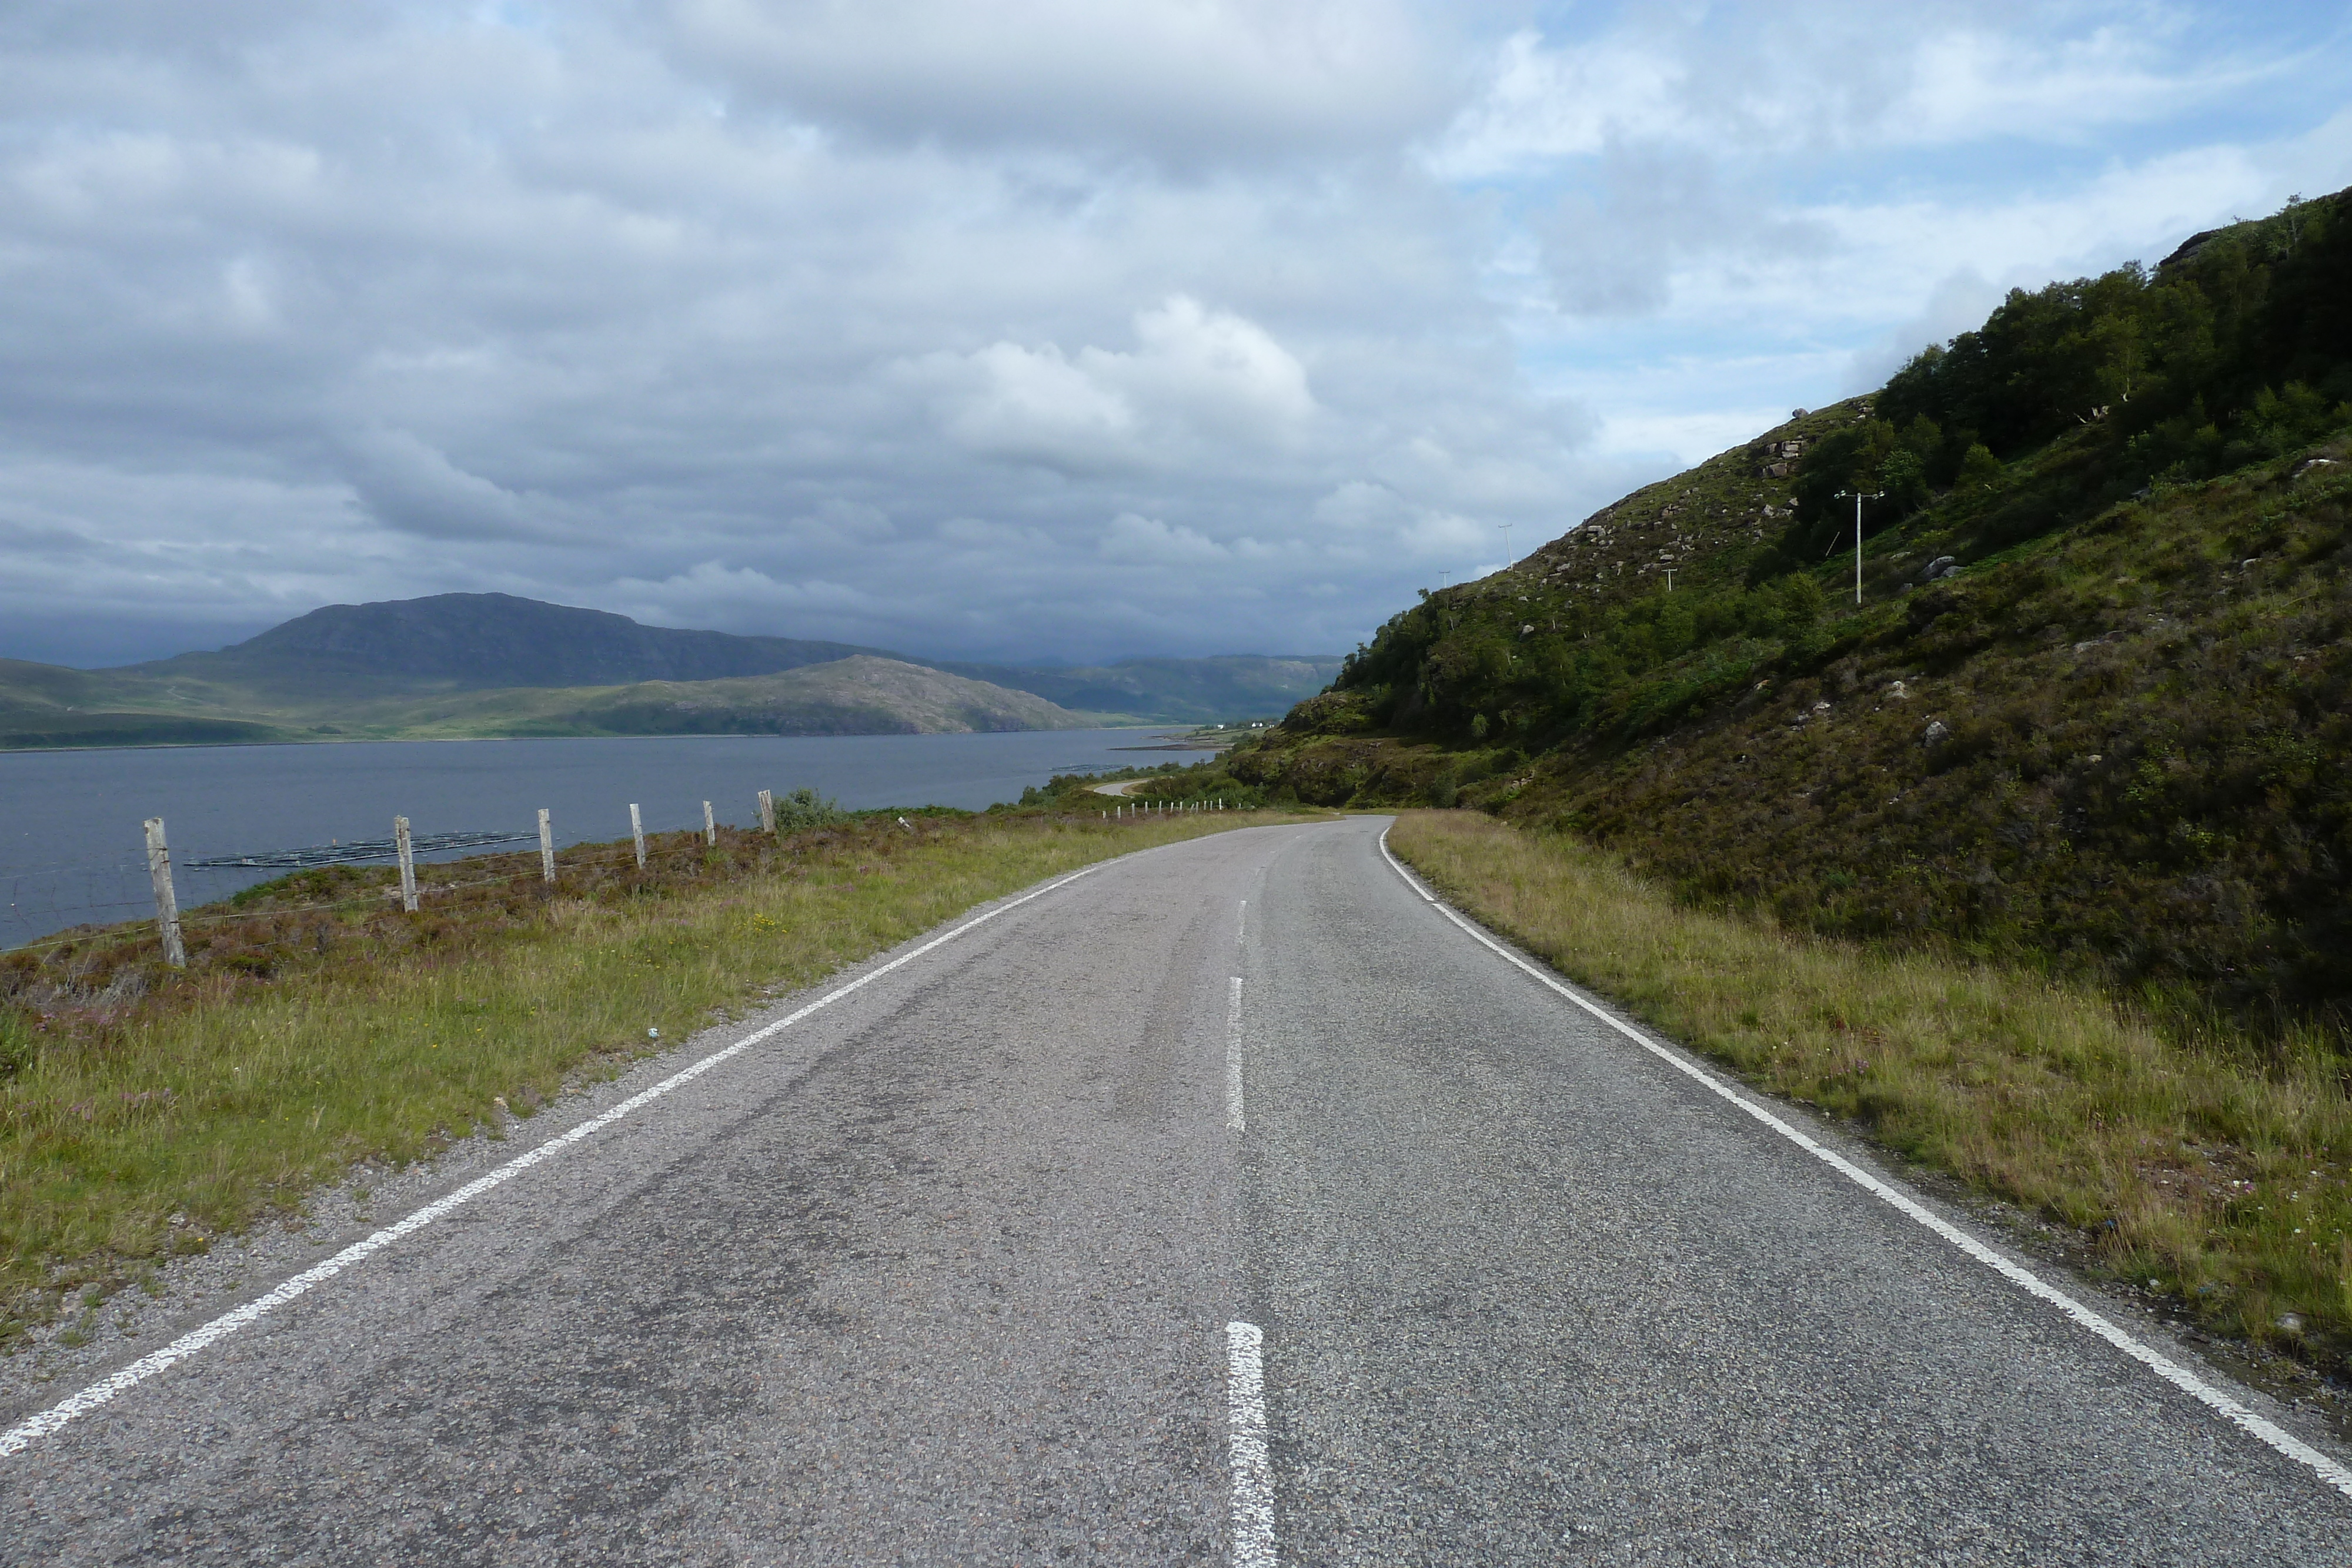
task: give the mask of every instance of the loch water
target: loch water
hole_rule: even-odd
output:
[[[389,837],[394,815],[407,815],[416,836],[485,831],[536,834],[536,810],[548,808],[557,845],[627,838],[630,803],[639,804],[647,832],[699,827],[705,799],[721,823],[752,824],[757,790],[810,788],[850,809],[939,805],[980,810],[1056,775],[1200,758],[1161,750],[1169,737],[1133,729],[858,737],[670,737],[125,748],[0,753],[0,949],[21,945],[79,924],[152,916],[142,821],[164,817],[182,907],[198,906],[283,872],[189,867],[190,861]]]

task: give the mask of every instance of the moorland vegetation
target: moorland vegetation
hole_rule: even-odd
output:
[[[2197,238],[2162,263],[2011,295],[1980,329],[1919,355],[1877,392],[1816,412],[1618,503],[1499,574],[1433,594],[1388,621],[1329,688],[1231,766],[1236,778],[1318,802],[1480,803],[1516,821],[1572,828],[1697,898],[1768,910],[1783,923],[1842,936],[1928,942],[2086,977],[2273,1035],[2310,1024],[2336,1038],[2352,1019],[2352,204],[2340,194]],[[1860,586],[1855,604],[1854,492],[1864,495]]]
[[[2293,1377],[2341,1380],[2352,1350],[2352,192],[2194,237],[2159,263],[2011,294],[1980,328],[1919,354],[1877,392],[1814,411],[1614,504],[1496,574],[1419,597],[1278,727],[1155,790],[1360,807],[1477,808],[1407,813],[1395,849],[1479,917],[1768,1090],[1852,1120],[1878,1144],[2053,1228],[2063,1251],[2196,1327],[2280,1353]]]

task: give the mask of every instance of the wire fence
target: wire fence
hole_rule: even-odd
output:
[[[0,953],[40,953],[89,939],[89,926],[157,925],[157,901],[149,865],[142,860],[16,865],[0,873]],[[298,848],[171,857],[180,925],[193,927],[252,917],[245,912],[216,907],[222,901],[259,883],[301,871],[342,865],[363,866],[397,861],[398,837],[339,841]],[[470,830],[412,836],[411,860],[421,863],[539,842],[537,831]],[[585,866],[614,858],[586,840],[555,847],[568,866]],[[280,914],[312,908],[322,911],[373,905],[383,897],[382,889],[364,895],[313,905],[271,904]],[[436,893],[515,880],[510,873],[457,883],[437,878],[429,884]],[[705,821],[645,824],[647,836],[707,831]],[[616,852],[620,862],[635,857],[629,840]]]
[[[156,932],[160,924],[150,866],[142,861],[16,866],[0,873],[0,890],[5,893],[5,932],[26,934],[33,939],[9,942],[0,952],[37,954],[90,940],[93,926]],[[285,849],[173,858],[172,867],[179,927],[197,930],[240,921],[378,907],[400,894],[397,884],[382,884],[328,900],[290,904],[273,898],[265,909],[244,910],[225,905],[233,895],[289,873],[332,867],[377,865],[398,860],[397,836]],[[412,836],[409,851],[414,862],[438,856],[442,865],[497,858],[511,862],[493,875],[433,876],[419,883],[419,894],[436,897],[495,884],[544,880],[539,858],[513,856],[512,847],[545,842],[567,872],[627,869],[638,853],[630,839],[557,844],[534,831],[473,830]],[[1082,814],[1118,821],[1138,821],[1185,809],[1218,809],[1218,802],[1106,798]],[[647,840],[688,833],[699,840],[718,831],[708,804],[698,820],[642,824]]]

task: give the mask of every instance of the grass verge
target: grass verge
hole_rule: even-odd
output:
[[[2172,1312],[2327,1371],[2342,1371],[2352,1350],[2352,1101],[2333,1059],[2179,1043],[2095,992],[1994,967],[1867,948],[1691,908],[1566,834],[1522,831],[1472,811],[1407,811],[1391,830],[1391,846],[1464,910],[1763,1089],[1859,1124],[1881,1145],[2079,1231],[2099,1264]]]
[[[305,872],[191,915],[189,969],[163,968],[152,925],[86,932],[0,961],[0,1343],[12,1343],[73,1298],[88,1304],[146,1275],[157,1261],[284,1208],[358,1161],[409,1162],[499,1119],[499,1100],[526,1115],[573,1080],[611,1076],[730,1009],[817,980],[980,904],[1061,873],[1134,850],[1286,818],[1246,812],[1101,821],[1091,811],[858,819],[781,841],[726,829],[715,849],[692,833],[656,837],[641,871],[628,844],[567,849],[560,883],[542,885],[535,853],[421,867],[422,909],[410,915],[384,898],[390,871]]]

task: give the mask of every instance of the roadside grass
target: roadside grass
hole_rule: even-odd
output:
[[[1521,830],[1472,811],[1405,811],[1390,834],[1391,847],[1466,912],[1762,1089],[1859,1124],[1880,1145],[2081,1232],[2098,1267],[2217,1333],[2256,1342],[2322,1369],[2342,1369],[2352,1348],[2352,1109],[2342,1060],[2306,1036],[2257,1044],[2217,1033],[2194,1040],[2166,1033],[2092,989],[2016,970],[1918,952],[1892,952],[1780,929],[1765,920],[1698,911],[1570,835]]]
[[[643,873],[627,843],[567,849],[558,886],[543,886],[535,853],[419,867],[423,907],[410,915],[386,898],[389,870],[304,872],[190,914],[188,970],[163,968],[152,924],[76,934],[74,940],[0,956],[0,1346],[77,1301],[84,1313],[167,1257],[299,1205],[309,1191],[362,1162],[399,1164],[429,1155],[480,1126],[500,1129],[499,1101],[526,1116],[572,1082],[610,1077],[723,1014],[820,979],[974,906],[1048,877],[1138,849],[1290,818],[1249,811],[1104,821],[1087,812],[917,813],[905,829],[891,816],[869,817],[781,840],[725,829],[715,850],[689,832],[652,838]]]

